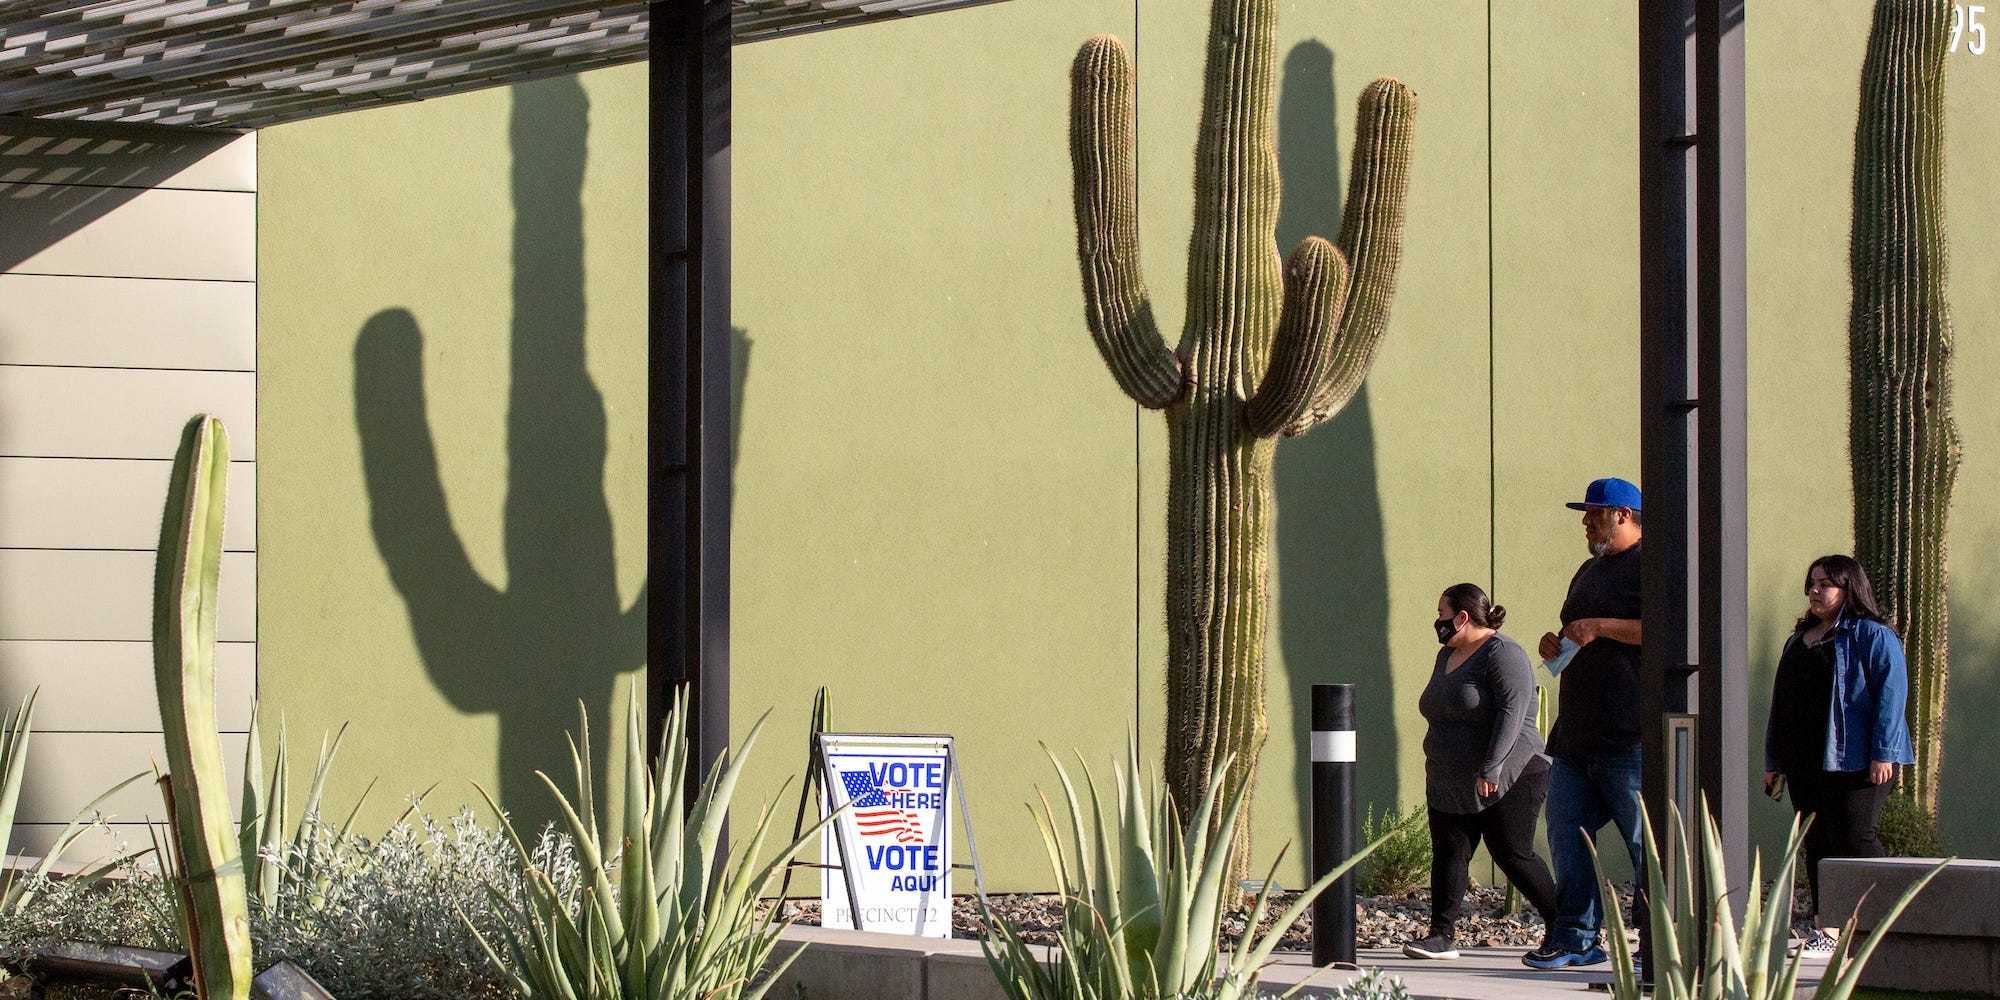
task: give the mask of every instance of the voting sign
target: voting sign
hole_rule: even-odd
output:
[[[951,869],[952,740],[947,736],[878,736],[822,733],[819,738],[825,785],[821,814],[848,807],[822,834],[822,925],[943,938],[951,936]]]

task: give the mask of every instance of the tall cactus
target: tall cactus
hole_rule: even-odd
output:
[[[236,824],[232,819],[215,709],[214,646],[228,467],[228,438],[220,421],[204,413],[187,424],[172,467],[156,561],[153,637],[155,677],[170,772],[166,780],[175,851],[179,863],[186,936],[201,1000],[247,1000],[251,983],[251,951],[245,883]]]
[[[1402,82],[1385,76],[1367,86],[1360,98],[1349,190],[1337,246],[1311,236],[1281,263],[1275,237],[1280,189],[1273,134],[1276,0],[1215,0],[1211,12],[1202,118],[1196,153],[1196,201],[1182,346],[1171,351],[1160,335],[1140,267],[1135,162],[1134,67],[1129,51],[1115,37],[1101,35],[1085,43],[1073,64],[1071,142],[1079,253],[1089,329],[1116,381],[1139,405],[1166,411],[1170,445],[1166,614],[1169,635],[1166,771],[1177,802],[1198,802],[1216,765],[1232,759],[1227,791],[1254,786],[1254,768],[1266,734],[1264,661],[1273,459],[1278,436],[1301,434],[1336,414],[1360,388],[1384,329],[1398,269],[1416,97]],[[1240,815],[1236,872],[1246,870],[1250,810]]]
[[[1934,816],[1941,768],[1948,671],[1946,540],[1947,517],[1960,458],[1960,439],[1950,409],[1953,340],[1946,291],[1948,249],[1943,211],[1943,96],[1952,4],[1944,0],[1878,0],[1863,67],[1855,146],[1850,264],[1853,297],[1849,324],[1850,426],[1856,550],[1886,614],[1906,644],[1910,681],[1910,715],[1917,764],[1905,775],[1905,788]]]

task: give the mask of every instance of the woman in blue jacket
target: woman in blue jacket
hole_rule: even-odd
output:
[[[1807,611],[1784,646],[1775,678],[1766,737],[1764,787],[1776,799],[1789,789],[1796,812],[1814,817],[1803,844],[1816,923],[1825,926],[1818,918],[1818,863],[1826,857],[1879,857],[1884,854],[1875,826],[1899,765],[1915,762],[1905,715],[1908,682],[1903,646],[1893,629],[1883,621],[1863,568],[1849,555],[1827,555],[1810,564],[1806,581]],[[1820,928],[1804,943],[1809,955],[1833,949],[1833,935]]]

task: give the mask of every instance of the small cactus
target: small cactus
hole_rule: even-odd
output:
[[[1944,87],[1952,5],[1946,0],[1878,0],[1863,66],[1855,145],[1850,265],[1853,297],[1849,323],[1850,429],[1856,553],[1890,622],[1906,644],[1910,689],[1909,710],[1916,764],[1905,773],[1905,788],[1932,816],[1936,813],[1945,721],[1949,633],[1946,560],[1947,517],[1960,458],[1960,437],[1951,412],[1953,335],[1946,291],[1948,252],[1943,206]]]
[[[228,463],[227,435],[219,419],[201,414],[187,424],[172,467],[156,562],[153,645],[156,684],[170,772],[163,778],[184,907],[183,920],[200,1000],[248,1000],[252,963],[245,882],[237,826],[232,819],[215,709],[214,649]]]
[[[1131,54],[1117,38],[1102,35],[1085,43],[1073,64],[1071,138],[1079,257],[1089,330],[1115,380],[1139,405],[1166,411],[1170,445],[1166,611],[1169,642],[1166,771],[1176,802],[1196,803],[1217,766],[1231,760],[1224,798],[1250,785],[1265,736],[1264,677],[1269,539],[1273,517],[1272,464],[1278,436],[1301,434],[1338,413],[1359,389],[1384,330],[1400,257],[1416,96],[1393,77],[1377,78],[1360,96],[1349,190],[1337,245],[1311,236],[1282,262],[1275,241],[1280,186],[1273,134],[1276,0],[1216,0],[1212,7],[1201,127],[1196,153],[1196,210],[1188,271],[1187,312],[1179,351],[1162,341],[1140,267],[1135,162],[1135,76]],[[1234,872],[1246,873],[1250,809],[1240,812]]]

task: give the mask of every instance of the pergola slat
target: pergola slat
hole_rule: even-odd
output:
[[[294,13],[280,20],[266,18],[258,30],[241,30],[210,40],[191,33],[176,49],[177,58],[157,58],[153,63],[108,70],[95,65],[59,72],[0,68],[0,87],[4,87],[0,113],[41,114],[87,106],[108,106],[129,95],[151,96],[263,84],[258,75],[311,68],[338,59],[402,57],[434,49],[485,31],[542,29],[570,18],[601,16],[602,2],[551,3],[516,0],[484,4],[477,12],[450,11],[400,15],[376,14],[335,29],[322,29],[308,14]],[[643,17],[643,4],[626,4],[614,11]],[[115,53],[118,41],[99,41]],[[24,75],[34,82],[15,82]]]
[[[83,4],[17,0],[0,3],[0,116],[244,129],[642,60],[647,56],[648,4],[533,0],[105,0]],[[995,2],[1003,0],[733,0],[732,22],[737,43]]]

